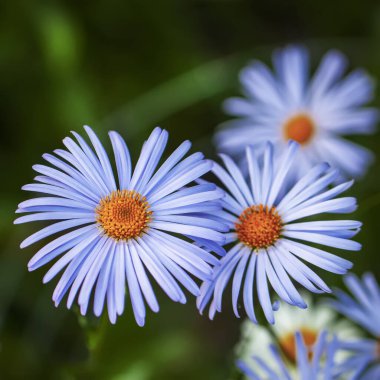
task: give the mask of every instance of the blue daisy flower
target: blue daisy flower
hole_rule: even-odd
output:
[[[380,379],[380,288],[374,277],[371,273],[366,273],[361,280],[352,274],[345,276],[344,280],[347,287],[355,298],[338,288],[335,292],[336,298],[329,301],[330,305],[346,317],[359,325],[370,334],[373,338],[360,339],[353,341],[344,341],[340,342],[340,347],[353,353],[341,366],[343,371],[349,371],[354,374],[352,379],[358,378],[367,380]]]
[[[96,316],[100,315],[106,302],[110,321],[114,323],[124,310],[125,290],[127,285],[136,321],[140,326],[144,325],[146,313],[145,302],[154,312],[158,312],[159,306],[148,273],[152,276],[167,295],[175,302],[186,303],[186,298],[180,284],[196,297],[199,293],[199,288],[192,276],[203,281],[209,279],[212,273],[212,266],[218,262],[211,253],[190,242],[189,239],[213,247],[224,242],[223,232],[227,228],[221,222],[209,219],[207,214],[218,211],[223,192],[213,184],[189,185],[212,168],[213,162],[204,159],[202,153],[196,153],[184,158],[191,145],[189,141],[185,141],[159,166],[168,138],[168,132],[156,127],[143,146],[138,162],[133,170],[129,152],[125,142],[117,132],[109,132],[115,159],[118,180],[116,180],[108,155],[95,133],[86,125],[86,130],[93,148],[78,134],[73,132],[77,141],[68,137],[63,140],[67,150],[59,149],[42,156],[51,166],[36,165],[32,168],[40,175],[35,177],[36,182],[22,187],[28,191],[42,193],[49,196],[34,198],[20,203],[17,213],[29,213],[15,220],[16,224],[37,221],[57,221],[30,236],[20,244],[23,248],[51,235],[63,233],[38,251],[28,264],[30,272],[56,259],[42,281],[47,282],[63,271],[52,297],[56,307],[68,292],[67,307],[71,307],[76,297],[82,314],[86,314],[93,292],[93,311]]]
[[[311,264],[336,274],[345,274],[352,265],[349,261],[327,252],[323,249],[312,246],[312,243],[347,250],[358,251],[361,247],[360,243],[350,240],[361,228],[361,222],[351,220],[307,221],[302,219],[325,213],[349,213],[356,209],[356,199],[352,197],[335,198],[352,185],[352,180],[330,188],[339,174],[336,169],[330,169],[327,163],[318,164],[298,181],[288,179],[287,174],[298,162],[296,158],[299,145],[292,140],[283,154],[275,158],[273,145],[268,143],[262,157],[257,161],[252,147],[247,147],[247,159],[250,176],[249,185],[245,180],[239,168],[228,155],[220,155],[227,170],[215,163],[212,171],[229,191],[223,201],[223,210],[215,213],[214,218],[229,225],[231,231],[226,234],[226,243],[232,243],[232,247],[220,261],[220,265],[214,269],[213,281],[207,281],[202,285],[201,294],[197,301],[201,313],[212,298],[209,315],[212,319],[217,311],[221,312],[223,292],[231,276],[233,277],[232,286],[232,303],[235,315],[239,318],[238,307],[239,294],[242,287],[244,308],[250,319],[257,324],[254,308],[254,290],[257,290],[258,300],[268,321],[274,323],[273,309],[267,280],[281,299],[290,304],[305,308],[306,304],[293,284],[291,278],[314,293],[331,292],[325,283],[307,264]]]
[[[264,378],[270,380],[290,380],[294,379],[305,380],[332,380],[335,375],[335,368],[334,357],[338,347],[336,338],[334,336],[329,342],[327,332],[323,331],[319,335],[316,343],[312,350],[305,343],[300,332],[297,332],[295,336],[296,344],[296,356],[297,360],[295,370],[288,368],[288,364],[284,361],[278,349],[275,345],[270,345],[270,349],[273,359],[269,364],[256,355],[253,358],[260,372],[254,370],[246,363],[238,360],[237,365],[242,372],[251,380],[260,380]]]
[[[368,150],[343,138],[342,135],[365,134],[373,133],[379,114],[377,109],[364,106],[374,97],[374,82],[363,70],[355,70],[344,78],[343,75],[347,66],[347,60],[339,51],[331,50],[324,56],[320,65],[313,77],[309,80],[309,55],[307,50],[301,47],[290,46],[281,50],[276,50],[273,55],[274,74],[261,61],[255,61],[243,70],[240,77],[246,98],[232,98],[226,101],[225,106],[228,113],[239,118],[225,123],[216,135],[216,142],[220,151],[236,156],[243,156],[246,144],[254,145],[257,150],[262,150],[266,141],[276,142],[279,149],[284,148],[289,139],[299,142],[302,146],[297,167],[298,175],[305,173],[319,162],[326,161],[338,169],[348,177],[359,177],[363,175],[373,156]]]

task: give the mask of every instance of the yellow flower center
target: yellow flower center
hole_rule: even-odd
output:
[[[291,363],[295,364],[297,359],[296,344],[295,333],[289,333],[279,340],[279,344],[282,351],[286,357]],[[317,332],[311,329],[307,328],[300,328],[300,332],[303,338],[308,354],[309,360],[312,360],[313,347],[317,340],[318,334]]]
[[[312,119],[308,115],[304,114],[299,114],[286,121],[284,128],[284,136],[286,140],[293,140],[301,144],[305,144],[309,143],[311,139],[315,132],[315,125]]]
[[[102,228],[106,235],[117,240],[126,240],[140,236],[147,229],[149,221],[151,220],[152,211],[150,211],[150,207],[144,196],[132,190],[119,190],[111,192],[111,194],[101,199],[96,209],[97,221]]]
[[[235,224],[237,234],[240,241],[250,247],[255,249],[266,248],[274,244],[280,236],[282,226],[282,222],[281,218],[274,207],[269,208],[266,206],[258,205],[249,207],[242,212]]]

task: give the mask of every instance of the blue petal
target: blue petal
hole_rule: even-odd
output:
[[[86,219],[72,219],[56,223],[52,225],[46,227],[33,234],[27,238],[20,244],[20,248],[24,248],[46,237],[70,228],[76,227],[81,225],[86,224],[93,222],[93,218],[88,218]]]
[[[254,297],[253,293],[255,272],[255,268],[257,259],[257,255],[252,251],[250,255],[250,260],[246,274],[245,279],[243,293],[243,300],[246,312],[248,316],[251,321],[257,324],[258,323],[255,315],[254,308]]]
[[[78,298],[78,304],[81,305],[85,304],[88,305],[93,287],[99,275],[101,269],[107,256],[114,256],[115,246],[112,239],[107,238],[101,250],[101,254],[99,253],[92,264],[87,273],[82,285]]]
[[[266,317],[269,323],[274,324],[274,319],[272,307],[272,303],[270,298],[265,267],[265,257],[266,253],[264,250],[260,250],[257,254],[256,275],[257,279],[256,279],[258,298],[263,310]]]
[[[177,302],[184,298],[184,295],[180,288],[166,267],[169,262],[169,268],[171,260],[161,253],[159,248],[153,247],[150,246],[150,239],[143,238],[139,238],[137,242],[140,246],[138,253],[142,261],[153,277],[165,292],[173,301]],[[156,248],[154,252],[152,248]]]
[[[105,261],[100,271],[95,290],[94,299],[93,311],[96,316],[100,316],[103,310],[104,306],[105,299],[108,287],[109,279],[115,255],[114,255],[112,251],[112,254],[108,254],[105,259]],[[126,268],[120,268],[124,270]]]
[[[57,256],[61,253],[75,245],[79,242],[88,238],[93,239],[100,234],[98,232],[96,226],[90,225],[75,230],[57,238],[52,241],[39,250],[32,258],[29,262],[28,265],[29,270],[33,270],[36,269],[48,261],[44,259],[49,256],[49,261]]]
[[[148,195],[150,191],[163,181],[166,177],[166,176],[173,168],[184,156],[189,150],[192,144],[188,141],[184,141],[166,160],[152,177],[148,183],[145,189],[145,193]],[[196,156],[198,157],[202,157],[202,155],[198,153]]]
[[[246,249],[245,252],[242,249],[242,255],[238,265],[237,266],[236,271],[234,275],[232,289],[232,303],[235,316],[239,318],[240,316],[238,311],[237,302],[238,304],[239,295],[245,270],[246,270],[248,260],[250,256],[250,253],[248,249]]]
[[[114,153],[117,170],[119,182],[119,189],[121,190],[128,189],[130,184],[132,168],[131,160],[128,148],[124,140],[117,132],[111,131],[109,134],[111,141]]]
[[[98,255],[101,255],[102,250],[106,242],[107,238],[102,238],[97,240],[96,244],[91,252],[87,256],[82,264],[77,276],[74,281],[69,293],[67,301],[67,308],[71,308],[78,291],[82,284],[87,274],[94,262]],[[83,304],[83,308],[87,307],[87,305]]]
[[[112,191],[116,190],[116,185],[114,176],[110,162],[107,154],[103,146],[98,138],[89,126],[84,126],[84,127],[93,145],[98,156],[104,173],[107,180],[107,184],[108,188]]]
[[[126,268],[126,277],[128,285],[132,306],[134,312],[135,320],[139,326],[143,326],[145,323],[145,318],[146,312],[144,303],[143,298],[139,284],[135,271],[131,257],[131,253],[127,244],[123,244],[124,248]]]
[[[151,285],[148,277],[142,264],[137,251],[140,247],[132,240],[128,241],[129,249],[135,271],[136,276],[140,286],[142,292],[145,298],[147,303],[153,312],[159,312],[159,306],[155,295],[153,289]]]

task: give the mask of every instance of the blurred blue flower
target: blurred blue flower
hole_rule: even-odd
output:
[[[143,146],[139,159],[133,171],[127,144],[116,132],[109,132],[115,158],[118,181],[117,185],[109,158],[99,139],[89,127],[84,127],[95,150],[90,147],[80,135],[73,132],[77,142],[68,137],[63,140],[67,150],[55,149],[56,156],[49,154],[42,155],[53,167],[35,164],[34,170],[40,174],[34,179],[38,182],[24,186],[24,190],[50,195],[20,202],[17,213],[30,213],[15,220],[16,224],[34,221],[55,220],[59,221],[35,233],[22,242],[21,249],[48,236],[64,231],[65,233],[40,249],[28,264],[29,270],[34,270],[59,257],[43,278],[45,284],[65,268],[53,294],[53,300],[57,306],[68,291],[67,307],[71,307],[76,296],[82,314],[86,314],[92,293],[94,315],[100,316],[106,301],[110,320],[113,324],[124,309],[125,288],[127,284],[136,321],[140,325],[144,324],[146,314],[145,301],[155,313],[160,309],[147,273],[151,275],[173,301],[185,303],[186,298],[179,284],[197,297],[200,289],[189,274],[203,280],[209,279],[212,272],[211,264],[216,264],[217,260],[211,253],[183,239],[183,236],[210,246],[216,246],[223,243],[226,227],[223,223],[209,219],[207,215],[221,209],[219,200],[224,193],[213,184],[204,184],[185,187],[210,170],[214,163],[204,159],[202,153],[195,153],[183,160],[191,145],[187,140],[183,143],[158,167],[168,139],[168,132],[155,128]]]
[[[287,140],[292,139],[302,144],[297,170],[299,176],[307,172],[315,164],[325,161],[338,168],[348,177],[359,177],[364,174],[373,157],[368,150],[341,137],[342,135],[363,134],[373,133],[379,114],[377,109],[363,106],[373,99],[374,85],[370,77],[362,70],[356,70],[343,78],[347,63],[346,59],[340,52],[332,50],[325,55],[318,69],[310,81],[309,76],[309,55],[307,50],[301,47],[290,46],[281,50],[276,50],[273,55],[274,74],[261,61],[255,61],[243,70],[240,77],[246,98],[231,98],[226,101],[225,106],[227,112],[239,118],[225,123],[216,135],[216,143],[220,151],[237,156],[243,156],[245,146],[249,143],[262,150],[266,141],[275,142],[279,149],[285,148]]]
[[[297,331],[301,333],[304,342],[310,353],[315,345],[320,333],[325,330],[337,337],[338,340],[359,339],[363,336],[355,326],[350,322],[346,320],[338,320],[338,313],[333,309],[324,303],[317,303],[313,302],[311,295],[303,291],[301,294],[308,305],[307,310],[300,309],[282,302],[278,311],[276,311],[276,324],[268,326],[262,325],[257,325],[246,319],[241,326],[241,337],[235,349],[236,356],[255,372],[260,373],[260,368],[255,361],[250,360],[252,356],[256,355],[266,362],[272,369],[276,368],[273,363],[271,350],[268,348],[273,344],[278,348],[284,361],[288,370],[292,372],[296,369],[296,351],[295,336]],[[351,354],[346,351],[340,351],[336,358],[336,363],[341,363]]]
[[[296,332],[296,369],[289,369],[287,364],[284,362],[278,349],[275,345],[270,345],[273,360],[269,363],[265,362],[259,356],[254,356],[253,359],[257,364],[260,370],[260,375],[243,361],[238,361],[237,365],[248,378],[252,380],[260,380],[264,378],[270,380],[290,380],[294,379],[303,380],[331,380],[334,378],[335,368],[334,357],[338,347],[336,338],[334,336],[331,341],[328,341],[327,331],[320,332],[320,334],[316,343],[311,352],[305,343],[300,332]],[[273,369],[274,365],[278,368]]]
[[[257,290],[258,299],[269,322],[274,323],[273,309],[268,286],[267,279],[281,299],[290,304],[306,308],[306,304],[293,284],[291,278],[315,293],[330,292],[329,288],[318,275],[307,266],[306,262],[334,273],[345,274],[352,265],[349,261],[310,245],[312,243],[347,250],[358,251],[362,245],[349,239],[359,231],[361,223],[357,221],[347,220],[317,221],[295,221],[324,213],[349,213],[356,209],[356,199],[352,197],[335,198],[352,185],[351,181],[329,188],[339,175],[337,169],[331,170],[328,164],[323,163],[314,167],[298,181],[289,180],[287,175],[293,166],[298,164],[296,157],[299,145],[292,140],[285,151],[279,157],[275,157],[273,145],[268,143],[262,157],[257,161],[252,147],[247,147],[247,160],[251,184],[247,184],[240,170],[229,156],[221,155],[227,170],[215,163],[212,171],[230,192],[223,199],[223,211],[215,212],[215,219],[229,224],[230,232],[226,234],[226,243],[233,243],[232,247],[220,261],[220,265],[215,268],[212,281],[207,281],[202,285],[201,294],[197,301],[201,313],[213,296],[209,313],[211,319],[217,311],[221,312],[223,292],[233,272],[232,295],[232,303],[235,314],[238,318],[238,300],[241,286],[243,295],[244,306],[249,318],[257,324],[254,308],[254,290]],[[306,245],[298,241],[307,241]]]
[[[350,351],[352,354],[341,367],[343,372],[351,371],[353,374],[352,380],[358,378],[367,380],[380,379],[380,288],[374,277],[371,273],[366,273],[361,280],[352,274],[345,276],[344,280],[347,287],[355,298],[341,290],[335,290],[336,299],[329,300],[329,304],[346,317],[355,322],[373,336],[373,339],[363,339],[352,341],[344,341],[340,342],[340,348]]]

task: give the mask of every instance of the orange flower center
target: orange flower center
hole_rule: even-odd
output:
[[[308,115],[304,114],[299,114],[287,120],[284,126],[284,135],[286,140],[293,140],[301,144],[307,144],[311,139],[315,132],[315,126],[313,121]]]
[[[380,336],[378,339],[377,337],[376,352],[376,356],[380,361]]]
[[[250,247],[256,249],[265,248],[273,245],[280,236],[282,226],[282,222],[281,218],[274,207],[269,208],[260,204],[260,205],[249,207],[243,211],[235,225],[236,230],[239,240]]]
[[[111,193],[111,194],[101,199],[96,210],[97,216],[97,221],[105,232],[105,234],[117,240],[126,240],[140,236],[147,229],[149,221],[151,220],[152,211],[150,211],[150,207],[144,196],[132,190],[118,190]]]
[[[295,333],[290,333],[280,339],[279,344],[282,351],[286,357],[291,363],[296,364],[296,346]],[[308,355],[309,360],[312,360],[313,347],[316,342],[318,336],[317,332],[308,328],[301,328],[300,331],[307,349]]]

